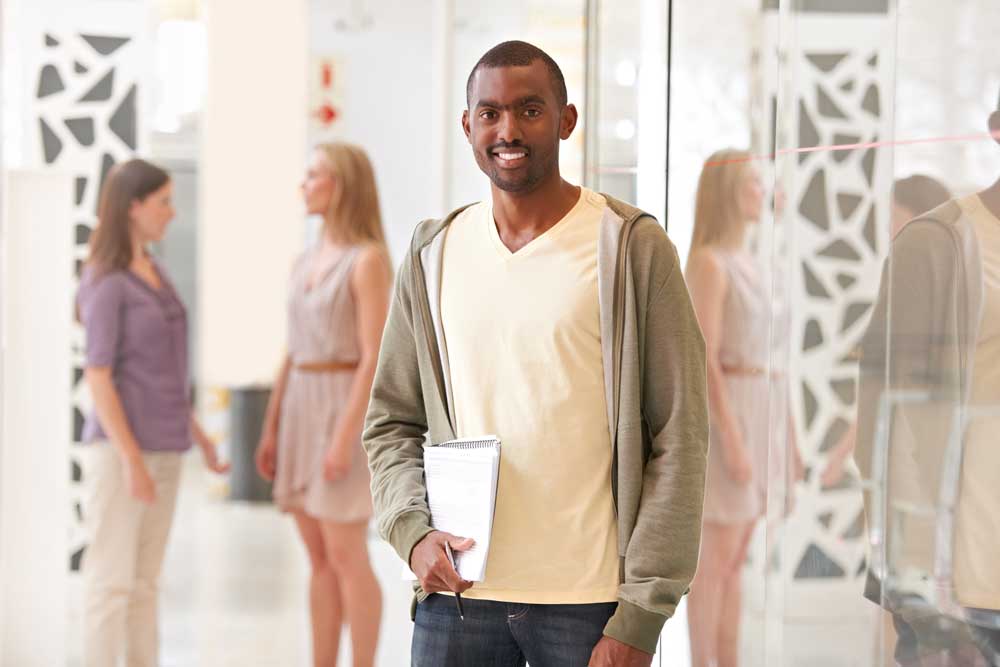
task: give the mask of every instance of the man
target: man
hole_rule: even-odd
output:
[[[894,653],[898,665],[975,665],[976,644],[989,664],[1000,664],[1000,570],[995,566],[1000,552],[1000,532],[996,530],[1000,501],[996,488],[1000,457],[996,436],[1000,390],[1000,180],[983,191],[948,201],[906,223],[893,239],[870,323],[861,343],[856,460],[864,478],[876,482],[879,493],[865,496],[870,541],[874,544],[864,595],[890,612],[898,635]],[[1000,100],[986,122],[994,139],[1000,143]],[[953,435],[956,415],[965,419],[961,438]],[[941,501],[953,493],[950,505]],[[930,521],[925,511],[937,512]]]
[[[688,588],[697,561],[708,431],[705,350],[673,246],[656,220],[632,207],[563,181],[558,168],[559,142],[570,137],[578,119],[558,66],[546,53],[524,42],[506,42],[487,52],[470,74],[462,123],[478,164],[492,182],[492,199],[419,225],[399,274],[374,382],[364,437],[380,531],[419,578],[411,663],[416,666],[553,665],[650,665],[662,626]],[[503,440],[497,504],[485,580],[474,585],[460,578],[446,557],[445,542],[458,552],[472,547],[470,540],[433,530],[425,497],[422,444],[495,433]],[[440,592],[460,592],[464,600],[464,621],[450,598]]]

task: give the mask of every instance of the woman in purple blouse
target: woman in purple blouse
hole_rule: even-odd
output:
[[[84,651],[86,667],[112,667],[124,656],[128,665],[154,667],[158,662],[157,597],[158,581],[174,510],[181,469],[181,456],[195,440],[202,450],[207,468],[221,474],[229,467],[219,462],[214,444],[194,419],[190,402],[186,311],[164,270],[146,251],[147,244],[161,240],[174,215],[171,180],[165,171],[140,159],[118,165],[109,173],[101,194],[98,219],[77,298],[78,314],[86,330],[86,378],[95,406],[85,425],[87,498],[84,509],[89,541],[83,564],[85,582]]]

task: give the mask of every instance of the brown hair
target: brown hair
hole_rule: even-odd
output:
[[[329,208],[324,216],[324,232],[330,236],[354,244],[373,243],[387,253],[377,188],[373,168],[363,148],[342,142],[319,144],[316,149],[323,153],[338,183],[336,194],[331,200]]]
[[[946,186],[937,180],[929,176],[921,174],[915,174],[905,178],[895,181],[893,188],[893,197],[896,202],[910,211],[913,216],[918,216],[935,208],[951,199],[952,195]]]
[[[748,151],[729,148],[717,151],[706,160],[699,179],[696,197],[693,231],[691,245],[691,253],[698,248],[718,243],[734,232],[737,227],[745,224],[741,217],[739,209],[739,192],[741,183],[748,173],[750,155]]]
[[[108,174],[101,192],[98,213],[98,223],[91,237],[88,264],[100,272],[126,269],[131,262],[133,249],[130,225],[129,209],[134,201],[142,201],[166,185],[171,179],[165,170],[141,159],[133,159],[115,166]]]

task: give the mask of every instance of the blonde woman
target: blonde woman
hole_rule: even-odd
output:
[[[736,667],[737,661],[741,600],[740,571],[754,525],[764,512],[768,475],[769,335],[771,321],[770,288],[753,256],[745,248],[746,230],[760,219],[764,192],[746,151],[728,149],[717,152],[706,161],[698,185],[693,236],[686,271],[691,296],[706,342],[711,436],[706,483],[702,539],[698,568],[689,595],[689,627],[693,667]]]
[[[367,527],[372,511],[369,473],[360,438],[390,296],[391,268],[385,243],[373,170],[366,154],[359,147],[337,143],[321,145],[313,152],[302,188],[307,212],[324,216],[321,239],[298,259],[293,270],[289,294],[288,353],[274,386],[257,455],[258,469],[265,478],[274,479],[274,496],[279,508],[293,515],[311,562],[310,600],[314,666],[336,665],[342,624],[349,625],[354,667],[373,666],[381,614],[381,591],[369,562],[366,543]]]

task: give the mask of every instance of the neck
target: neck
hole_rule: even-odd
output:
[[[564,181],[557,170],[552,175],[528,193],[511,193],[492,185],[493,212],[495,220],[502,237],[505,233],[518,234],[531,233],[540,234],[563,218],[576,203],[580,195],[580,188]]]
[[[979,193],[979,197],[987,208],[995,217],[1000,218],[1000,179],[991,186]]]
[[[145,249],[145,245],[142,240],[136,238],[132,240],[132,259],[131,263],[134,265],[147,261]]]
[[[734,231],[720,238],[715,244],[719,247],[729,251],[739,250],[743,247],[745,236],[745,227],[742,229]]]

